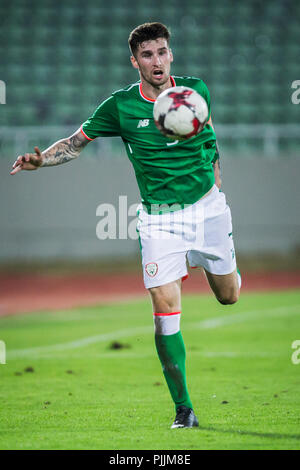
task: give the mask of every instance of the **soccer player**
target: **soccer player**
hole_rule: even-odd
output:
[[[237,272],[232,232],[231,214],[224,195],[219,189],[221,184],[218,152],[215,133],[210,116],[210,94],[204,82],[199,78],[171,76],[170,71],[173,55],[169,45],[170,33],[162,23],[146,23],[134,29],[129,36],[132,66],[139,72],[140,80],[114,93],[99,106],[91,117],[72,135],[55,143],[42,153],[38,147],[34,148],[35,152],[19,156],[13,165],[11,175],[23,170],[35,170],[39,168],[61,164],[75,159],[87,144],[98,137],[121,136],[126,148],[127,154],[134,168],[141,195],[138,224],[145,286],[150,292],[153,308],[156,347],[170,393],[175,405],[176,416],[171,428],[188,428],[198,426],[198,421],[194,413],[187,386],[185,367],[185,348],[180,328],[181,304],[181,282],[187,275],[187,260],[191,267],[203,267],[210,286],[218,301],[223,304],[234,304],[239,298],[240,278]],[[193,138],[179,142],[167,138],[158,131],[153,120],[153,105],[160,93],[174,85],[183,85],[194,89],[206,100],[209,111],[209,119],[203,130]]]

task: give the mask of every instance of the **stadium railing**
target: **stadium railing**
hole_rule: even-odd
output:
[[[262,157],[279,157],[284,151],[287,155],[299,156],[300,142],[300,124],[282,124],[284,125],[258,124],[249,125],[241,124],[216,124],[215,127],[220,148],[231,153],[233,155],[238,154],[239,156],[248,155],[253,155],[253,151],[257,150]],[[6,126],[0,127],[0,157],[11,155],[18,155],[23,153],[32,151],[34,146],[37,145],[43,149],[60,139],[71,135],[80,126],[74,125],[72,126],[41,126],[19,127],[10,127]],[[116,138],[100,138],[95,140],[94,145],[87,147],[86,153],[109,155],[112,151],[116,154],[122,153],[123,145],[120,139]]]

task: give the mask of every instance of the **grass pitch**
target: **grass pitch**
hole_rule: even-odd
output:
[[[300,291],[257,294],[243,294],[239,302],[232,306],[221,306],[210,296],[183,296],[182,330],[187,352],[187,374],[190,393],[200,425],[199,429],[171,430],[170,426],[174,418],[174,408],[155,352],[151,307],[148,299],[126,303],[0,318],[0,339],[5,341],[7,350],[7,365],[0,365],[0,449],[167,449],[300,449],[300,366],[292,363],[292,342],[300,337]]]

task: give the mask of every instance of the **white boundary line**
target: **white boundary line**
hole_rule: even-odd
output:
[[[68,342],[45,346],[35,347],[23,349],[19,349],[7,350],[7,360],[31,356],[38,356],[53,352],[71,350],[81,348],[93,344],[100,343],[111,340],[116,340],[125,337],[129,337],[146,334],[150,333],[154,331],[154,326],[150,326],[139,327],[120,330],[95,336],[91,336]],[[185,323],[183,331],[187,330],[202,329],[202,330],[211,329],[244,322],[261,317],[266,314],[271,317],[276,316],[298,314],[300,318],[300,303],[296,305],[250,311],[204,320],[200,322]]]

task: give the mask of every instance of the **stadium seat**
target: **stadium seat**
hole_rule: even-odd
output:
[[[80,0],[67,1],[53,4],[53,0],[36,1],[17,0],[0,7],[0,52],[2,61],[5,65],[0,78],[10,83],[9,92],[10,102],[18,106],[18,117],[10,109],[0,114],[0,124],[20,125],[47,124],[65,123],[74,117],[89,114],[97,104],[114,90],[124,86],[138,78],[129,61],[127,38],[132,28],[145,21],[161,21],[171,27],[172,37],[172,47],[175,59],[172,70],[174,74],[199,76],[207,82],[211,93],[213,114],[218,123],[252,123],[259,122],[280,123],[284,115],[286,122],[299,122],[299,112],[297,106],[291,106],[291,82],[298,78],[299,50],[298,44],[300,7],[296,3],[292,8],[284,1],[255,4],[249,2],[217,1],[210,4],[191,0],[187,6],[176,0],[164,4],[159,0],[139,4],[132,16],[132,5],[114,0],[107,4],[93,0],[86,0],[83,6]],[[282,17],[288,26],[283,30],[281,22]],[[28,25],[33,33],[28,35]]]

